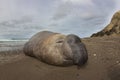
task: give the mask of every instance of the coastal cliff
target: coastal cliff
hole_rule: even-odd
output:
[[[91,38],[92,37],[96,37],[109,36],[118,36],[116,35],[120,36],[120,11],[119,11],[115,13],[112,18],[110,23],[102,30],[96,33],[92,34]]]

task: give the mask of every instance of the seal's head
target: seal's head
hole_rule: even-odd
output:
[[[69,59],[73,60],[73,63],[79,66],[80,66],[86,63],[88,59],[88,56],[87,51],[85,46],[81,41],[81,39],[77,36],[73,34],[69,34],[71,35],[67,35],[63,43],[63,45],[64,55],[67,56],[66,59],[71,60]]]

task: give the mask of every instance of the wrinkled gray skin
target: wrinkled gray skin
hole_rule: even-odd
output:
[[[65,60],[68,61],[64,63],[67,64],[68,64],[70,60],[70,64],[74,64],[80,66],[86,63],[88,59],[88,56],[86,48],[84,44],[85,43],[82,43],[79,37],[73,34],[69,34],[71,35],[68,35],[64,38],[66,39],[63,39],[57,42],[57,43],[61,43],[62,44],[61,47],[62,52],[61,55],[63,55]],[[36,57],[34,53],[34,49],[33,51],[34,46],[38,45],[37,41],[38,42],[41,43],[44,39],[52,35],[57,34],[59,33],[55,33],[48,31],[43,31],[41,32],[40,32],[32,37],[29,41],[25,46],[24,49],[25,54],[31,56]]]
[[[73,34],[69,34],[71,35],[66,36],[65,43],[67,43],[71,49],[72,51],[72,55],[73,63],[79,66],[80,66],[86,63],[88,59],[88,56],[86,48],[84,44],[85,43],[82,43],[79,37]]]

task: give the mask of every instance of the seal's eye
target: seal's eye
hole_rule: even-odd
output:
[[[60,39],[55,42],[57,43],[63,43],[63,39]]]

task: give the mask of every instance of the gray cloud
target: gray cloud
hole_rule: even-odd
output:
[[[69,0],[65,0],[68,2],[63,2],[63,3],[59,5],[55,13],[55,15],[53,15],[53,19],[57,20],[66,18],[68,15],[77,16],[84,19],[85,17],[85,19],[89,18],[87,19],[92,18],[94,17],[94,19],[96,15],[96,17],[101,16],[99,17],[110,14],[114,9],[115,7],[115,1],[111,0],[104,0],[106,1],[98,0],[91,0],[91,3],[93,4],[88,4],[86,1],[86,5],[84,2],[84,4],[78,3],[80,2],[76,3],[72,2]]]
[[[70,13],[72,9],[71,2],[67,2],[63,3],[59,4],[59,5],[52,19],[55,20],[63,19],[65,17],[69,15],[70,15]]]
[[[53,20],[55,20],[51,23],[53,24],[57,24],[59,25],[55,27],[60,27],[60,29],[64,30],[65,28],[65,30],[69,32],[73,32],[72,31],[83,37],[88,36],[89,36],[93,33],[102,29],[108,24],[108,18],[113,15],[114,12],[116,8],[116,1],[112,0],[104,0],[106,1],[98,0],[88,0],[88,2],[91,1],[91,3],[90,4],[86,2],[82,3],[77,2],[76,4],[76,2],[72,2],[69,0],[66,1],[68,2],[64,2],[60,4],[55,12],[55,15],[53,15]],[[77,30],[72,30],[74,29],[71,27],[73,27]],[[66,28],[65,27],[69,28],[68,29],[69,30],[66,30]],[[68,3],[70,4],[65,4]]]
[[[91,35],[92,33],[101,29],[108,23],[108,19],[116,10],[120,9],[119,0],[77,0],[0,0],[0,38],[4,38],[27,37],[29,38],[30,36],[39,31],[45,30],[49,30],[57,32],[68,33],[72,33],[72,32],[81,36],[84,37]],[[91,29],[93,30],[88,30]]]

